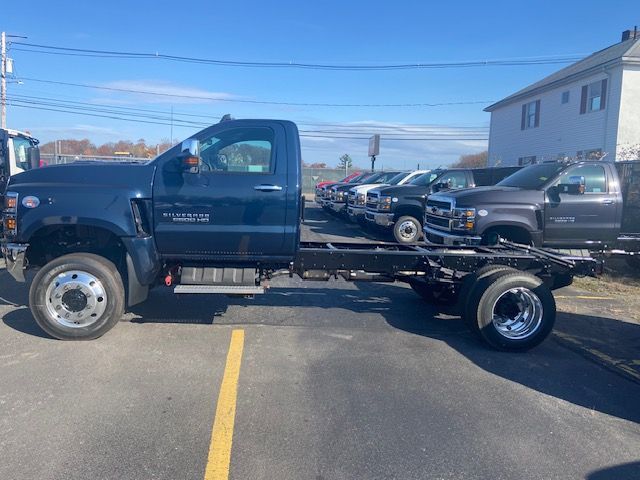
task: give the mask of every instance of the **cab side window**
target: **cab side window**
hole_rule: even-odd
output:
[[[464,172],[450,172],[450,173],[443,175],[439,181],[443,183],[448,183],[451,189],[455,189],[466,188],[468,185],[467,178]]]
[[[274,157],[273,153],[274,133],[271,129],[262,127],[252,127],[248,128],[235,128],[216,133],[215,135],[200,141],[201,172],[206,173],[262,174],[272,172],[274,168]]]
[[[562,174],[556,184],[566,184],[583,183],[585,186],[585,193],[590,193],[595,194],[608,192],[604,167],[597,165],[584,165],[571,168]]]

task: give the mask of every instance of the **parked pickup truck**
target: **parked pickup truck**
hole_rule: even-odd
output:
[[[421,237],[425,200],[427,196],[444,190],[454,190],[483,185],[492,185],[516,171],[520,167],[504,167],[502,168],[463,169],[438,169],[432,170],[414,179],[406,185],[391,186],[373,189],[367,193],[367,198],[365,219],[372,224],[388,229],[392,229],[395,240],[400,243],[409,244],[418,241]]]
[[[366,172],[352,177],[348,181],[332,182],[326,182],[320,187],[316,189],[315,201],[324,208],[328,210],[331,199],[331,187],[338,185],[347,185],[347,184],[352,186],[357,185],[374,174],[370,172]]]
[[[32,170],[10,177],[2,215],[3,235],[0,245],[6,264],[6,271],[18,281],[25,282],[25,268],[37,270],[30,287],[29,307],[38,325],[52,337],[68,340],[95,339],[117,325],[126,307],[145,301],[151,287],[172,289],[175,294],[217,294],[249,296],[266,292],[269,280],[281,274],[311,280],[326,280],[340,276],[348,281],[405,282],[429,303],[458,299],[470,326],[488,345],[505,350],[524,350],[538,344],[551,332],[555,318],[555,304],[551,290],[569,284],[574,274],[596,274],[597,262],[587,257],[566,257],[505,242],[497,247],[420,247],[373,243],[313,243],[300,241],[302,206],[301,152],[297,127],[293,122],[274,120],[227,120],[205,129],[146,164],[116,163],[70,164]]]
[[[504,179],[495,186],[443,193],[429,197],[425,210],[424,230],[427,241],[438,244],[497,244],[499,237],[529,245],[568,248],[584,248],[596,250],[618,249],[630,252],[640,252],[640,162],[579,161],[543,163],[529,166]]]
[[[40,154],[38,145],[39,141],[26,133],[8,129],[0,129],[0,202],[8,180],[12,176],[30,169],[39,167],[40,163]]]
[[[333,185],[330,189],[330,199],[329,208],[335,213],[339,215],[347,215],[347,203],[349,191],[356,186],[373,185],[385,185],[389,181],[400,173],[399,171],[385,171],[374,173],[365,179],[364,183],[360,182],[353,184],[341,184]]]
[[[408,183],[415,178],[427,172],[427,170],[418,170],[414,171],[404,172],[399,173],[394,177],[384,182],[366,184],[350,188],[347,201],[347,212],[350,220],[361,224],[365,222],[366,198],[368,191],[383,186],[378,183],[384,183],[384,186],[395,185],[403,185]]]

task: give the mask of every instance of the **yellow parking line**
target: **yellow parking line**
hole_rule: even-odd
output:
[[[228,480],[229,473],[235,416],[238,382],[244,343],[244,330],[233,330],[229,347],[223,379],[221,385],[212,432],[207,464],[203,480]]]

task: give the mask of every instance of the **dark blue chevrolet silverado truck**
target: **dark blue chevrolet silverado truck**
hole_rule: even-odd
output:
[[[265,292],[269,279],[283,274],[316,281],[341,277],[348,281],[405,282],[430,303],[459,303],[471,328],[492,347],[508,350],[524,350],[538,344],[549,334],[555,319],[555,304],[551,290],[570,283],[574,274],[595,274],[598,266],[591,258],[559,256],[545,251],[507,243],[492,247],[434,247],[396,244],[312,243],[299,241],[303,214],[300,147],[297,127],[293,122],[272,120],[231,120],[212,125],[144,165],[121,163],[89,163],[54,166],[25,172],[9,179],[2,214],[3,234],[1,245],[8,272],[19,282],[24,282],[26,268],[37,270],[30,287],[29,306],[36,321],[50,336],[66,340],[96,339],[116,325],[126,308],[146,300],[150,288],[172,288],[175,294],[219,294],[249,296]]]

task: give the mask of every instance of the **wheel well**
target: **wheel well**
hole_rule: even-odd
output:
[[[30,265],[41,266],[60,256],[72,253],[93,253],[108,259],[121,269],[124,263],[126,249],[118,237],[112,232],[104,228],[84,225],[55,225],[43,227],[36,232],[29,241],[29,248],[26,253]]]
[[[515,226],[498,226],[494,227],[491,227],[482,234],[483,242],[487,244],[493,244],[497,242],[497,237],[499,237],[514,242],[528,245],[532,243],[532,238],[530,232],[523,227]]]
[[[394,216],[394,220],[396,220],[403,216],[409,216],[413,217],[417,220],[422,224],[423,220],[423,212],[417,207],[404,206],[396,211]]]

